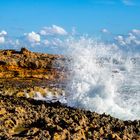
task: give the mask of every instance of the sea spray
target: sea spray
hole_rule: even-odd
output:
[[[140,64],[140,60],[139,55],[129,53],[120,48],[114,44],[106,44],[87,37],[81,37],[80,39],[76,39],[72,38],[71,39],[67,39],[65,45],[67,46],[69,54],[72,58],[72,61],[68,68],[71,70],[70,80],[67,86],[67,102],[68,106],[76,107],[100,113],[105,113],[124,120],[129,120],[140,119]]]

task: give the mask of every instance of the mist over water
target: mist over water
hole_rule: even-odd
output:
[[[69,54],[73,60],[69,67],[71,71],[70,80],[67,86],[67,93],[66,97],[68,106],[81,108],[99,113],[105,113],[124,120],[131,120],[140,119],[140,57],[139,53],[135,53],[130,51],[132,49],[129,49],[129,52],[125,50],[121,49],[117,45],[113,44],[106,44],[95,40],[90,38],[82,37],[80,39],[76,39],[72,38],[66,41],[66,45],[68,49]]]
[[[130,47],[124,48],[114,43],[105,43],[101,41],[97,41],[96,39],[87,37],[67,37],[63,42],[56,50],[63,50],[63,55],[64,53],[66,58],[68,55],[68,62],[65,64],[68,68],[70,73],[65,90],[65,92],[62,96],[54,97],[50,95],[44,98],[39,94],[35,99],[50,101],[58,101],[72,107],[85,109],[94,112],[101,113],[99,114],[105,113],[117,118],[124,120],[140,120],[140,52]],[[72,59],[69,61],[70,57]]]

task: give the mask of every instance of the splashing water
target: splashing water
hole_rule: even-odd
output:
[[[71,39],[67,41],[67,45],[69,49],[69,54],[72,56],[73,60],[72,64],[69,66],[72,72],[70,81],[67,87],[67,102],[68,106],[76,107],[81,108],[92,111],[95,111],[99,113],[105,113],[124,120],[129,120],[140,119],[140,58],[138,54],[132,54],[122,50],[117,46],[113,44],[109,44],[107,45],[103,43],[98,42],[92,39],[82,37],[81,39],[77,40]]]

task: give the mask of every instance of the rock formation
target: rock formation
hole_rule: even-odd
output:
[[[25,48],[22,48],[21,51],[7,50],[1,50],[0,53],[0,139],[2,140],[6,139],[11,140],[24,140],[28,139],[41,140],[87,140],[85,139],[102,140],[106,139],[109,140],[130,140],[134,139],[139,140],[140,138],[140,120],[134,121],[124,121],[117,119],[105,114],[100,115],[94,112],[86,111],[80,109],[76,109],[65,106],[60,104],[60,102],[50,103],[43,101],[38,100],[34,100],[36,97],[36,93],[42,94],[42,97],[46,97],[49,92],[54,95],[60,95],[64,93],[65,83],[68,77],[68,71],[65,63],[67,60],[63,57],[65,56],[37,53],[31,52]]]
[[[60,87],[57,87],[59,86],[63,87],[62,86],[66,78],[66,76],[65,59],[62,55],[55,55],[38,53],[34,53],[30,51],[25,48],[22,48],[21,51],[9,50],[1,50],[0,53],[0,90],[4,95],[6,94],[10,95],[25,96],[25,93],[28,93],[29,96],[33,97],[35,92],[32,91],[34,91],[42,93],[44,95],[46,91],[46,90],[50,90],[50,86],[51,86],[51,90],[57,90],[55,89]],[[59,85],[57,86],[56,86],[57,83]],[[55,88],[53,85],[55,84]]]

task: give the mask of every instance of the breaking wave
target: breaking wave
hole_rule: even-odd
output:
[[[139,53],[129,51],[124,50],[118,46],[112,43],[108,44],[97,41],[94,39],[83,37],[79,38],[81,39],[77,39],[71,38],[72,39],[67,39],[66,44],[68,48],[68,53],[72,58],[72,63],[68,66],[71,71],[70,81],[68,82],[67,89],[67,96],[66,94],[67,101],[67,105],[72,107],[76,107],[92,111],[99,113],[104,113],[112,115],[114,117],[119,118],[125,120],[131,120],[140,119],[140,57]]]

